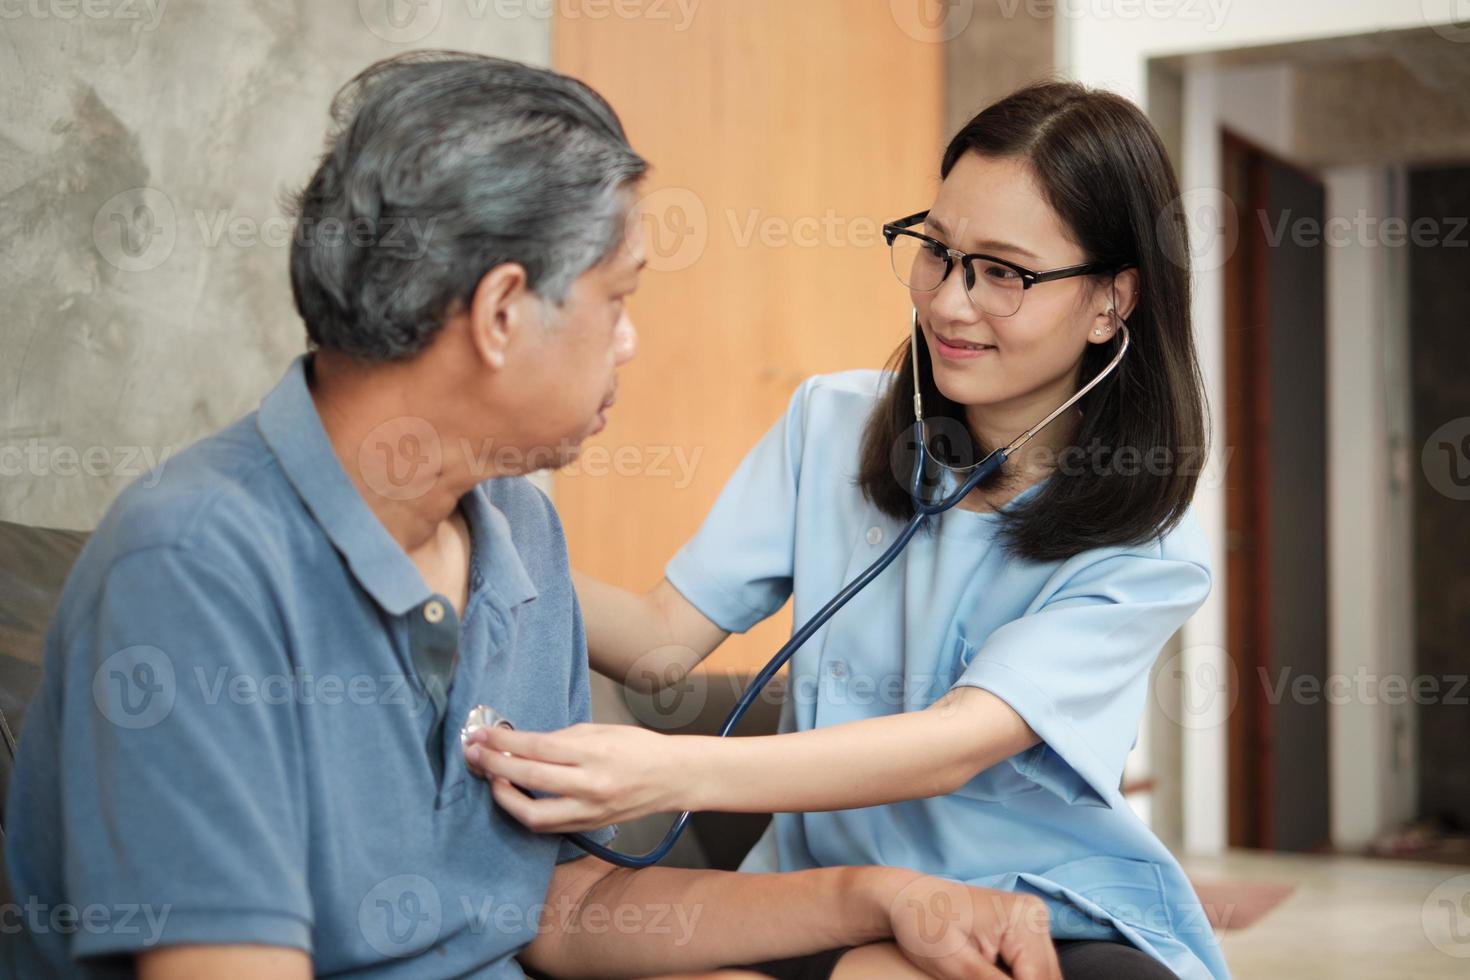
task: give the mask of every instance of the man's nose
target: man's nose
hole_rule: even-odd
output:
[[[636,329],[630,316],[624,311],[615,328],[613,342],[615,362],[620,365],[629,361],[636,355],[638,338]]]

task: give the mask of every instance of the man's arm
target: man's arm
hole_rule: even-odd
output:
[[[873,891],[857,888],[862,882],[853,868],[821,869],[784,875],[776,886],[774,876],[662,868],[629,870],[590,857],[559,864],[548,889],[545,910],[536,939],[521,953],[522,962],[556,976],[643,976],[680,970],[704,970],[746,962],[757,962],[874,941],[888,936],[887,919]]]
[[[993,964],[1003,959],[1020,980],[1060,980],[1045,905],[1036,897],[974,888],[900,869],[843,866],[769,875],[658,868],[628,870],[588,857],[556,867],[536,939],[521,952],[521,961],[539,971],[562,978],[614,978],[706,970],[796,956],[894,938],[906,957],[931,977],[945,978],[1004,977]]]
[[[308,980],[312,975],[311,960],[304,951],[294,948],[245,945],[195,945],[168,947],[147,952],[137,956],[137,973],[140,980],[192,980],[199,977],[209,977],[215,980]]]

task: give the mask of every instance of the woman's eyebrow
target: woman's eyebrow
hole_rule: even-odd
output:
[[[1042,257],[1035,253],[1016,244],[997,240],[986,239],[975,243],[979,250],[998,251],[1007,251],[1020,254],[1039,261]],[[940,220],[931,217],[925,219],[925,224],[938,235],[946,238],[950,238],[950,233]]]

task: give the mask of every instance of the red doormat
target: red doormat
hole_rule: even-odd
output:
[[[1193,884],[1212,926],[1219,930],[1242,930],[1257,922],[1295,891],[1295,885],[1275,882],[1255,881],[1205,882],[1194,881]]]

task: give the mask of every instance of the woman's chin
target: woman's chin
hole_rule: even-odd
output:
[[[966,408],[986,408],[1002,401],[988,385],[973,383],[954,383],[953,379],[947,384],[940,381],[940,374],[936,372],[935,381],[940,393],[951,402]]]

